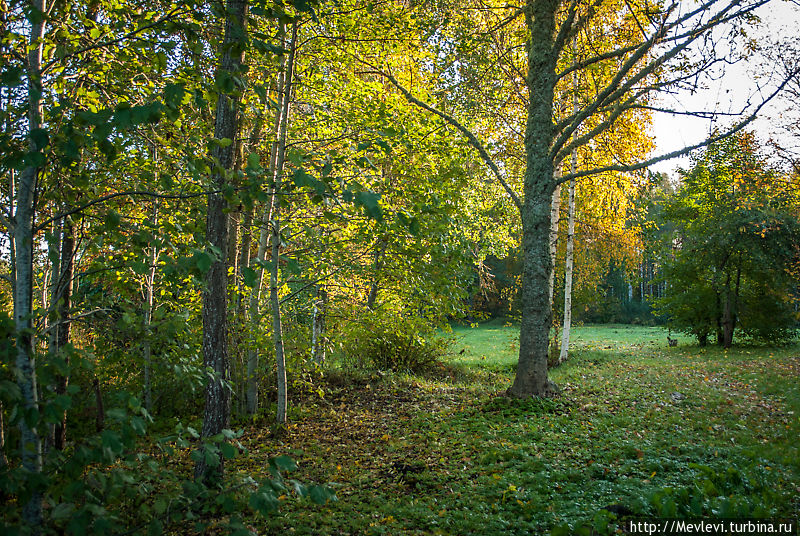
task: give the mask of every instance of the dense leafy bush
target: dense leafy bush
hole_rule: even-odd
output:
[[[368,311],[357,320],[347,326],[339,345],[344,363],[352,368],[371,368],[382,370],[413,372],[421,372],[432,368],[443,360],[449,351],[449,341],[435,334],[434,327],[424,319],[399,312]]]

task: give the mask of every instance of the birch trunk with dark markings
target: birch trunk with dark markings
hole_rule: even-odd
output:
[[[33,269],[35,193],[40,172],[45,159],[40,145],[42,122],[42,59],[45,15],[47,8],[44,0],[33,0],[24,8],[30,11],[29,17],[31,21],[27,60],[27,89],[28,149],[27,164],[20,176],[16,191],[15,211],[11,220],[11,230],[14,260],[14,286],[13,291],[16,338],[16,351],[17,382],[22,395],[22,411],[34,416],[38,410],[38,401],[33,332]],[[37,424],[29,425],[27,418],[19,419],[22,468],[31,474],[31,479],[37,479],[42,470],[42,444]],[[23,520],[34,534],[40,533],[42,521],[42,494],[35,488],[22,509]]]
[[[286,151],[287,131],[293,86],[294,67],[297,39],[298,24],[295,19],[292,26],[292,33],[284,83],[283,100],[283,109],[281,113],[282,122],[279,133],[274,185],[274,197],[272,215],[271,257],[270,300],[272,309],[273,325],[273,337],[276,359],[277,385],[277,403],[276,420],[278,424],[285,424],[287,419],[288,398],[286,368],[282,331],[282,323],[278,290],[280,258],[281,232],[281,210],[280,197],[282,193],[282,187],[283,171]]]

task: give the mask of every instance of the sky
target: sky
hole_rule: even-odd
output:
[[[693,95],[688,92],[663,97],[663,105],[676,109],[715,110],[725,112],[744,102],[756,87],[755,78],[760,74],[756,58],[751,61],[744,61],[729,67],[719,80],[709,82],[707,88]],[[656,113],[654,117],[653,127],[656,143],[655,155],[670,152],[702,141],[713,127],[711,120]],[[760,43],[776,41],[783,37],[795,37],[800,35],[800,4],[784,0],[773,0],[757,12],[762,21],[761,28],[754,33]],[[771,136],[779,136],[773,119],[782,109],[793,104],[779,98],[767,107],[752,126],[759,137],[765,140]],[[690,164],[688,156],[659,163],[650,168],[654,171],[664,172],[675,177],[677,168],[687,168]],[[723,118],[719,124],[723,126],[731,121]]]

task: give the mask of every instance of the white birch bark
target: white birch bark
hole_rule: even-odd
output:
[[[274,197],[272,214],[271,259],[270,298],[273,320],[273,338],[276,358],[277,380],[277,404],[276,419],[279,424],[286,424],[288,402],[287,389],[286,366],[282,334],[280,303],[278,292],[279,276],[281,223],[280,198],[286,147],[287,129],[293,85],[294,65],[296,50],[298,23],[293,21],[291,43],[286,69],[286,75],[284,85],[282,120],[278,141],[279,146],[277,155],[274,186]]]
[[[28,117],[30,162],[20,175],[16,193],[16,208],[13,220],[12,230],[15,259],[14,296],[14,312],[17,353],[16,359],[17,373],[17,382],[23,397],[23,412],[33,412],[38,410],[38,400],[32,330],[33,302],[33,233],[35,192],[40,171],[40,149],[32,133],[41,128],[41,105],[42,83],[41,77],[43,42],[45,30],[44,18],[47,8],[44,0],[32,0],[27,8],[33,13],[38,14],[36,23],[32,21],[27,56],[28,105]],[[42,472],[42,446],[40,436],[36,426],[29,426],[26,419],[19,419],[22,466],[33,476]],[[36,491],[23,507],[23,520],[33,533],[40,532],[42,521],[42,496]]]
[[[568,358],[571,324],[571,310],[573,279],[574,261],[574,239],[575,217],[575,181],[573,178],[569,183],[568,227],[566,249],[564,301],[564,313],[562,330],[562,337],[558,363],[562,363]],[[572,174],[575,170],[577,157],[575,149],[573,150],[572,163]]]

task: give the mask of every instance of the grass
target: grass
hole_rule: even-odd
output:
[[[333,481],[339,500],[322,508],[289,499],[275,517],[250,521],[259,532],[303,534],[538,534],[596,524],[602,534],[608,517],[603,506],[620,505],[628,515],[671,517],[797,517],[800,512],[800,453],[797,440],[800,432],[800,352],[798,346],[771,348],[700,349],[681,339],[678,347],[667,347],[665,329],[623,326],[576,327],[569,361],[550,375],[564,389],[559,399],[516,401],[497,396],[511,384],[518,329],[497,323],[472,328],[455,328],[454,362],[425,377],[388,373],[331,374],[324,399],[308,399],[295,410],[296,419],[280,442],[268,437],[262,428],[254,426],[242,438],[250,453],[240,461],[251,470],[269,456],[290,453],[301,467],[291,476],[301,481]]]

